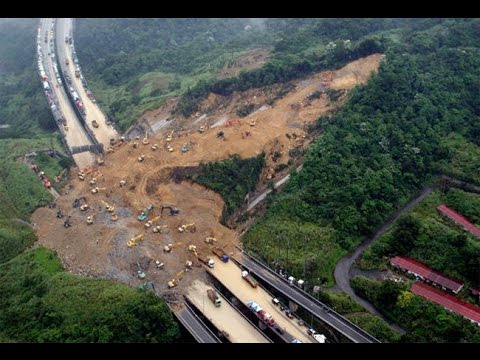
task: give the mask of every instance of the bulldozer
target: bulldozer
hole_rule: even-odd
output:
[[[171,142],[173,137],[174,130],[172,130],[170,134],[167,136],[166,140],[167,142]]]
[[[161,211],[161,215],[163,214],[163,210],[165,209],[169,209],[170,211],[170,216],[173,216],[178,215],[179,211],[179,209],[175,207],[169,206],[162,206]]]
[[[127,246],[130,248],[137,245],[136,244],[137,242],[143,240],[143,239],[145,235],[144,233],[137,235],[133,237],[127,241]]]
[[[157,216],[153,218],[152,219],[147,221],[144,226],[146,228],[150,228],[156,221],[160,219],[161,215]]]
[[[194,233],[196,231],[196,227],[195,223],[190,223],[192,224],[184,224],[179,227],[178,230],[180,233],[187,232]]]
[[[171,252],[173,248],[180,246],[184,245],[183,244],[182,242],[176,242],[178,243],[171,244],[171,243],[165,246],[164,247],[163,251],[165,252],[163,253],[169,253]]]
[[[139,221],[145,221],[147,219],[148,215],[153,208],[153,206],[151,203],[149,206],[142,211],[138,217],[137,217]]]
[[[91,188],[91,192],[92,194],[96,194],[100,191],[105,191],[106,189],[107,188],[102,188],[96,187],[92,189]]]
[[[107,211],[111,213],[113,213],[115,211],[115,207],[109,204],[102,200],[101,201],[104,205]]]
[[[178,282],[182,279],[185,272],[185,270],[182,270],[176,274],[172,280],[168,282],[168,288],[172,288],[178,285]]]
[[[215,245],[217,241],[217,239],[213,237],[206,237],[205,242],[210,245]]]

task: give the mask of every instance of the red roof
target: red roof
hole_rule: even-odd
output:
[[[391,264],[412,272],[423,277],[423,278],[448,289],[456,293],[463,287],[464,283],[459,280],[443,274],[439,272],[432,269],[426,265],[420,262],[410,258],[398,256],[390,260]]]
[[[437,207],[438,211],[445,215],[458,224],[464,227],[464,228],[475,236],[480,238],[480,229],[473,224],[466,218],[454,210],[450,208],[446,205],[442,204]]]
[[[480,324],[480,308],[464,301],[460,300],[453,296],[445,293],[435,288],[429,286],[421,282],[417,282],[412,285],[411,290],[413,293],[442,306],[450,310],[476,322]]]

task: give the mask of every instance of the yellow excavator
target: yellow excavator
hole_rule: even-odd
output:
[[[145,131],[145,135],[142,141],[142,142],[144,145],[148,145],[149,143],[148,139],[148,135],[147,131]]]
[[[166,140],[167,142],[171,142],[173,137],[174,130],[172,130],[170,134],[167,136]]]
[[[196,227],[195,223],[190,223],[192,224],[185,224],[181,225],[178,229],[179,232],[184,233],[182,232],[187,232],[194,233],[196,231]]]
[[[92,225],[94,222],[94,215],[88,215],[86,219],[87,225]]]
[[[158,225],[153,227],[153,233],[162,233],[162,229],[166,228],[168,231],[168,225]]]
[[[137,235],[133,237],[129,240],[127,242],[127,246],[130,248],[137,245],[136,244],[137,242],[143,240],[143,239],[145,235],[144,233]]]
[[[101,200],[101,201],[105,207],[108,212],[113,213],[115,211],[115,207],[111,205],[110,205],[103,200]]]
[[[210,245],[215,245],[217,241],[217,239],[213,237],[206,237],[205,242]]]
[[[173,243],[171,243],[165,246],[164,247],[163,251],[166,253],[170,253],[171,252],[173,248],[180,246],[184,245],[183,244],[182,242],[178,242],[176,243],[171,244]]]
[[[161,218],[161,216],[157,216],[153,218],[152,219],[147,221],[144,226],[146,228],[150,228],[155,222]]]
[[[182,279],[185,272],[185,270],[182,270],[176,274],[172,280],[168,282],[168,288],[172,288],[178,285],[178,282]]]
[[[197,258],[198,256],[198,254],[196,250],[196,246],[191,244],[191,245],[188,246],[188,250],[192,252]]]
[[[105,188],[94,187],[96,188],[91,189],[91,193],[94,194],[98,193],[100,191],[104,191],[108,188],[103,187]]]

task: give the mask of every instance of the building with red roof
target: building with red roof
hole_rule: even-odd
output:
[[[461,300],[451,295],[445,293],[435,288],[429,286],[421,282],[415,282],[410,289],[413,293],[422,297],[462,316],[466,318],[480,326],[480,307],[471,304]]]
[[[413,275],[417,278],[446,290],[450,291],[456,295],[461,290],[464,285],[462,281],[446,275],[432,269],[426,265],[420,262],[410,258],[399,256],[390,259],[391,266]]]
[[[479,238],[480,238],[480,229],[473,224],[466,218],[465,217],[454,210],[450,208],[446,205],[442,204],[437,207],[438,211],[452,220],[459,225],[460,225],[466,230],[475,236]]]

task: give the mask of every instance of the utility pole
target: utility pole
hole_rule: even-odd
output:
[[[276,240],[277,238],[277,258],[276,263],[277,261],[277,266],[279,266],[280,256],[280,235],[277,235]]]
[[[287,270],[289,266],[289,251],[290,239],[288,236],[287,241],[287,250],[286,265]]]

